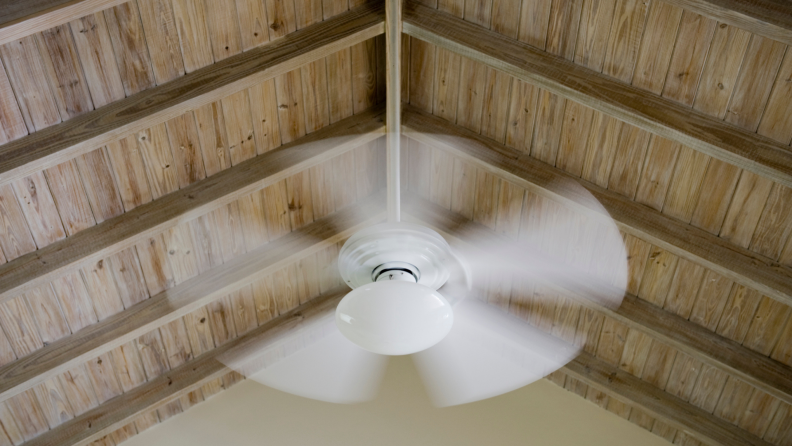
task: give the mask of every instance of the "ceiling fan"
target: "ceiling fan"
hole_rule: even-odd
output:
[[[467,403],[499,395],[531,383],[562,367],[581,351],[581,340],[533,324],[485,301],[505,282],[509,284],[512,312],[536,310],[544,304],[582,298],[608,308],[619,307],[627,282],[627,258],[620,232],[602,206],[576,181],[557,189],[558,196],[575,195],[574,201],[586,201],[589,212],[584,215],[555,208],[532,207],[530,230],[523,227],[519,241],[494,236],[474,245],[464,238],[453,248],[441,234],[423,225],[401,221],[399,173],[400,117],[399,52],[401,29],[399,0],[386,0],[387,79],[387,189],[388,221],[361,230],[350,237],[339,252],[338,265],[342,280],[352,289],[333,310],[311,319],[274,340],[267,340],[242,352],[230,352],[221,358],[226,365],[253,380],[283,391],[318,400],[340,403],[354,403],[374,399],[390,355],[411,355],[430,396],[436,406],[449,406]]]

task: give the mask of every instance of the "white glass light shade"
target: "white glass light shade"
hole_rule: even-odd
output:
[[[447,300],[435,290],[419,284],[399,281],[382,281],[361,286],[347,294],[339,304],[336,310],[336,324],[343,335],[365,350],[385,355],[407,355],[427,349],[442,340],[449,332],[453,324],[453,312]]]

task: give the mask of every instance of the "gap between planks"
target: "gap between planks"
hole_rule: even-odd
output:
[[[383,195],[378,193],[359,204],[322,218],[263,246],[216,267],[110,317],[40,349],[0,368],[0,400],[5,400],[100,355],[248,285],[296,261],[344,239],[362,227],[384,220]]]
[[[584,67],[450,15],[410,1],[404,9],[404,33],[466,57],[565,98],[581,104],[652,133],[683,144],[693,149],[792,188],[792,154],[788,147],[770,139],[729,124],[665,98],[623,83]]]
[[[370,3],[297,31],[277,40],[205,67],[153,88],[149,89],[0,146],[0,185],[56,165],[119,139],[127,135],[179,116],[187,111],[226,97],[234,93],[256,85],[338,51],[370,39],[384,33],[384,12],[381,4]]]
[[[676,255],[704,266],[740,284],[756,290],[781,303],[792,306],[792,270],[766,257],[735,245],[707,232],[676,220],[661,213],[550,166],[534,158],[407,105],[403,122],[403,131],[407,136],[459,157],[483,169],[545,197],[559,201],[580,211],[590,213],[597,208],[589,203],[590,197],[579,196],[572,188],[554,192],[550,187],[561,187],[564,181],[575,181],[584,187],[607,211],[622,231],[635,236]],[[457,138],[451,142],[435,135],[450,135]]]
[[[244,335],[230,341],[193,359],[126,393],[120,395],[91,410],[64,423],[23,444],[23,446],[41,446],[58,444],[64,446],[85,445],[104,436],[125,425],[139,415],[180,397],[213,380],[221,377],[231,371],[219,359],[223,353],[268,341],[276,342],[290,331],[298,329],[303,322],[333,309],[348,290],[343,286],[310,301],[283,315],[279,316]]]
[[[0,266],[0,302],[14,298],[21,293],[46,283],[59,276],[98,260],[181,223],[205,214],[240,197],[286,178],[374,140],[384,134],[383,108],[378,106],[365,112],[345,119],[278,148],[253,158],[153,201],[33,252],[28,253]],[[335,144],[330,148],[322,142],[332,138]]]
[[[719,335],[701,326],[627,293],[621,306],[615,310],[600,305],[579,295],[574,301],[583,306],[597,311],[670,346],[706,364],[723,370],[769,394],[792,405],[792,382],[788,379],[792,374],[792,368]],[[468,220],[463,216],[410,193],[405,195],[404,209],[410,219],[416,219],[418,223],[426,224],[441,233],[483,250],[488,244],[488,240],[499,239],[499,244],[503,244],[505,236],[499,235],[483,225]],[[569,296],[569,290],[562,290],[564,296]]]

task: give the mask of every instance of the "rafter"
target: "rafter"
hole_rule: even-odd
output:
[[[784,0],[664,0],[669,3],[729,25],[744,29],[758,35],[773,39],[788,45],[792,45],[792,4]]]
[[[40,249],[17,258],[0,266],[0,302],[13,298],[25,291],[46,283],[61,275],[98,260],[176,225],[202,215],[239,198],[369,142],[381,136],[384,131],[382,106],[345,119],[267,153],[260,155],[179,190]],[[333,145],[321,142],[332,139]]]
[[[615,396],[633,406],[679,430],[691,434],[696,438],[708,444],[727,446],[738,445],[770,446],[772,444],[714,415],[660,389],[618,368],[599,360],[587,353],[583,353],[574,360],[565,366],[562,370],[573,377],[596,389]]]
[[[45,346],[34,352],[0,368],[0,400],[5,400],[85,362],[185,315],[278,270],[341,240],[366,225],[385,218],[381,195],[377,195],[349,209],[332,214],[210,270],[82,330]],[[360,215],[372,216],[364,221],[359,220]]]
[[[665,98],[618,81],[589,69],[437,10],[417,4],[413,1],[407,4],[404,11],[404,33],[479,62],[565,98],[569,99],[655,134],[681,143],[703,153],[765,177],[788,187],[792,187],[792,151],[786,146],[768,138],[734,126]]]
[[[592,194],[610,214],[622,231],[631,234],[678,256],[695,262],[745,286],[752,288],[771,298],[788,305],[792,305],[792,269],[766,257],[733,244],[696,227],[681,222],[652,209],[551,166],[527,155],[409,106],[403,122],[404,133],[415,139],[450,153],[534,192],[568,204],[578,209],[588,209],[584,196],[577,202],[573,190],[552,192],[549,186],[556,186],[560,180],[572,180],[577,182]],[[438,135],[455,135],[462,138],[449,142]]]
[[[304,320],[333,308],[337,303],[343,292],[324,298],[318,298],[286,314],[281,316],[249,333],[200,356],[189,362],[129,392],[119,396],[47,432],[23,445],[30,446],[57,444],[67,446],[87,444],[130,422],[139,415],[176,399],[200,386],[230,371],[217,358],[233,348],[242,348],[251,341],[264,338],[275,340],[281,334],[294,329]],[[587,354],[582,354],[562,370],[593,387],[614,395],[679,429],[692,433],[696,437],[713,444],[766,446],[770,444],[755,436],[713,415],[634,377]]]
[[[384,33],[384,15],[382,6],[376,3],[369,3],[327,20],[304,28],[272,42],[200,69],[172,81],[141,92],[19,139],[0,146],[0,184],[29,175],[105,145],[126,135],[178,116],[190,110],[250,87],[335,52]]]
[[[102,437],[127,424],[140,415],[178,398],[213,380],[221,377],[231,371],[217,358],[235,348],[243,348],[253,342],[264,342],[277,339],[281,335],[300,326],[301,322],[335,307],[340,299],[347,292],[340,289],[317,298],[299,307],[264,324],[244,335],[228,342],[128,392],[118,396],[58,426],[23,444],[23,446],[38,446],[53,445],[70,446],[87,444]]]
[[[16,0],[5,2],[0,6],[0,45],[5,44],[24,37],[70,21],[114,6],[123,3],[128,0]]]
[[[619,309],[615,310],[599,305],[593,301],[582,298],[576,301],[582,305],[602,313],[633,329],[638,330],[706,364],[722,370],[787,403],[792,405],[792,368],[719,335],[701,326],[627,293]],[[409,195],[405,202],[404,209],[409,215],[443,233],[486,250],[490,240],[501,239],[499,245],[504,243],[503,236],[495,233],[481,224],[471,222],[464,217],[414,195]]]

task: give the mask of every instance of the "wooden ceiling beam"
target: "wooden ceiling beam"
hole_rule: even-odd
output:
[[[282,334],[297,328],[300,323],[335,307],[345,291],[318,298],[288,313],[277,318],[245,335],[206,353],[180,366],[61,425],[22,445],[39,446],[54,444],[68,446],[83,445],[100,438],[132,421],[136,417],[175,399],[230,371],[218,358],[232,349],[243,348],[251,342],[260,342],[265,337],[274,341]],[[584,353],[563,368],[564,372],[597,389],[613,395],[663,421],[708,443],[729,446],[738,445],[770,446],[767,442],[721,419],[592,356]]]
[[[666,344],[706,364],[726,372],[787,403],[792,405],[792,368],[719,335],[701,326],[627,293],[617,311],[600,305],[593,301],[582,298],[575,300],[586,307],[600,312],[624,324]],[[484,250],[495,238],[499,244],[508,243],[503,236],[480,224],[472,222],[460,215],[409,193],[405,198],[404,212],[419,222],[432,226],[435,230]]]
[[[384,13],[382,5],[375,2],[361,6],[319,23],[309,26],[269,43],[200,69],[168,82],[0,146],[0,184],[32,174],[46,168],[54,166],[126,136],[178,116],[188,111],[253,86],[338,51],[384,33]]]
[[[411,1],[404,8],[404,33],[474,60],[558,95],[660,136],[679,142],[693,149],[757,174],[788,187],[792,187],[792,151],[785,145],[717,119],[673,101],[621,82],[602,74],[453,16]]]
[[[378,194],[351,208],[332,214],[212,269],[110,317],[66,337],[49,344],[22,358],[0,367],[0,400],[7,399],[160,327],[301,259],[342,240],[361,228],[385,218],[382,194]],[[364,221],[359,219],[360,215],[372,216]]]
[[[448,152],[483,169],[534,192],[566,204],[578,210],[591,210],[589,197],[578,194],[578,188],[563,188],[564,181],[575,181],[584,187],[608,212],[622,230],[685,259],[690,260],[745,286],[752,288],[769,297],[792,307],[792,269],[766,257],[733,244],[705,231],[667,216],[653,209],[544,163],[521,152],[491,140],[437,117],[408,106],[403,121],[403,130],[406,135],[431,146]],[[458,138],[450,140],[437,135],[450,135]]]
[[[54,445],[69,446],[84,445],[101,438],[131,422],[138,416],[174,400],[231,371],[217,358],[233,349],[242,348],[255,342],[275,341],[283,334],[298,328],[303,321],[333,309],[348,290],[339,289],[300,306],[295,309],[268,322],[240,337],[230,341],[191,360],[130,391],[111,399],[95,408],[68,421],[23,444],[22,446],[45,446]]]
[[[744,29],[752,33],[778,41],[788,45],[792,45],[792,4],[786,0],[664,0],[669,3],[729,25]]]
[[[3,2],[0,6],[0,45],[8,43],[53,27],[112,7],[125,2],[129,0],[16,0]]]
[[[770,446],[771,444],[749,432],[656,387],[616,367],[602,361],[587,353],[582,353],[561,370],[591,387],[614,396],[632,406],[637,408],[675,428],[692,436],[706,444],[728,446]]]
[[[271,151],[255,157],[181,189],[35,251],[28,253],[0,266],[0,302],[13,298],[25,291],[47,283],[57,277],[102,259],[113,253],[132,246],[169,228],[202,215],[239,198],[376,139],[384,134],[383,107],[379,106],[365,112],[352,116]]]

